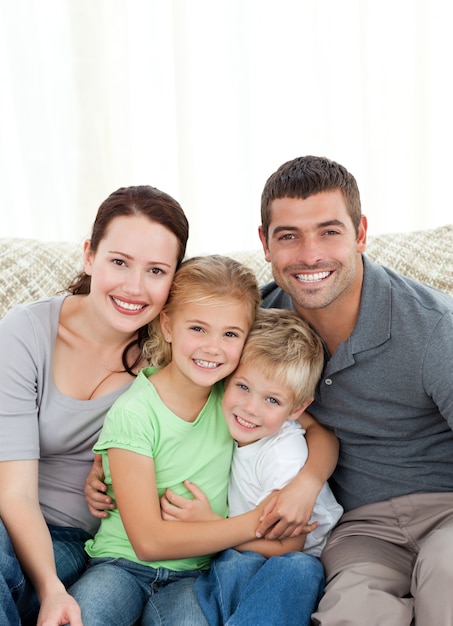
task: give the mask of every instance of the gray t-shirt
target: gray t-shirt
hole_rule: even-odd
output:
[[[363,505],[411,493],[453,491],[453,299],[449,296],[378,265],[364,257],[364,278],[359,315],[354,330],[348,339],[339,346],[332,358],[327,359],[314,401],[308,409],[318,422],[334,430],[340,441],[340,455],[338,464],[330,483],[337,499],[347,511]],[[263,307],[292,308],[290,299],[273,284],[263,287]]]
[[[0,322],[0,460],[39,459],[39,494],[42,511],[47,522],[55,525],[82,528],[92,534],[98,527],[99,521],[90,515],[84,496],[84,484],[93,461],[92,448],[97,439],[107,412],[118,396],[128,388],[129,384],[105,396],[85,401],[65,396],[56,389],[53,382],[53,356],[60,311],[64,295],[14,307]]]

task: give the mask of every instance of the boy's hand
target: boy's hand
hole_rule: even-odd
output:
[[[104,474],[102,466],[102,458],[100,454],[96,454],[94,460],[93,465],[87,477],[85,484],[84,492],[90,513],[97,518],[104,518],[108,517],[108,510],[114,509],[115,505],[111,498],[105,494],[107,488],[104,482]]]
[[[208,499],[204,492],[193,483],[187,480],[184,484],[188,491],[193,495],[193,500],[174,493],[171,489],[167,489],[160,500],[162,520],[171,521],[207,521],[221,519],[221,517],[213,512]]]

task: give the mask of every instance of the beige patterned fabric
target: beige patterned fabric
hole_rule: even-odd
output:
[[[386,234],[369,238],[367,248],[367,254],[369,258],[383,265],[393,268],[398,272],[453,295],[453,224],[433,229],[404,233]],[[272,279],[270,263],[265,262],[262,250],[236,252],[232,255],[255,271],[260,284],[267,282]]]
[[[34,300],[63,291],[74,277],[83,268],[82,245],[64,242],[47,243],[29,239],[12,239],[0,239],[0,319],[13,304]],[[390,267],[403,274],[447,292],[453,295],[453,224],[434,229],[405,233],[380,235],[370,238],[367,249],[368,256],[377,262]],[[265,261],[261,248],[252,250],[235,252],[230,255],[241,261],[255,272],[259,283],[263,284],[272,278],[271,265]]]
[[[46,243],[30,239],[11,238],[9,239],[0,239],[0,318],[4,316],[8,309],[15,304],[35,300],[48,295],[53,295],[65,289],[71,281],[83,267],[82,245],[62,242]]]

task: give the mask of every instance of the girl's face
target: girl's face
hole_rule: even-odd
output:
[[[115,330],[132,335],[139,328],[147,324],[159,314],[168,297],[169,291],[177,267],[178,242],[176,236],[167,228],[140,215],[115,217],[110,223],[95,253],[90,250],[89,243],[85,243],[85,271],[91,278],[91,289],[88,298],[95,313],[102,322]]]
[[[172,360],[169,366],[174,373],[178,373],[193,383],[203,387],[209,387],[230,374],[237,366],[251,324],[249,309],[245,304],[238,302],[221,302],[217,304],[184,304],[169,314],[161,312],[161,325],[165,337],[172,345]]]

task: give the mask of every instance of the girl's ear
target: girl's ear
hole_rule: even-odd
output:
[[[172,339],[171,326],[170,319],[167,313],[163,311],[161,311],[160,316],[160,323],[162,331],[162,333],[165,339],[168,343],[171,343]]]
[[[311,399],[301,405],[295,409],[294,410],[287,418],[287,420],[291,420],[294,421],[299,419],[302,414],[306,409],[312,402],[314,398],[311,398]]]
[[[90,275],[92,274],[92,266],[94,258],[94,255],[91,249],[91,241],[86,239],[83,246],[84,268],[85,274]]]

